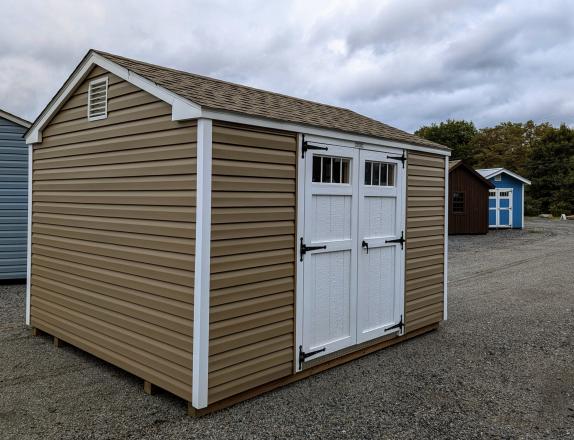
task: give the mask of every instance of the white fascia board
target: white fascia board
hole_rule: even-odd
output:
[[[487,174],[485,174],[479,173],[484,177],[488,179],[493,178],[499,175],[504,173],[526,184],[531,185],[531,181],[513,172],[503,168],[499,169]],[[479,172],[482,170],[476,170]]]
[[[31,251],[32,243],[32,183],[33,145],[29,144],[28,147],[28,173],[27,196],[27,256],[26,263],[27,267],[26,286],[25,319],[26,325],[30,325],[31,299],[31,268],[32,260],[31,262],[32,255]]]
[[[32,125],[31,123],[23,119],[9,113],[2,110],[0,110],[0,117],[1,117],[7,120],[23,127],[28,128]]]
[[[26,137],[26,143],[31,144],[42,142],[42,130],[60,108],[69,96],[85,78],[94,65],[99,66],[113,74],[147,92],[172,106],[172,121],[200,118],[202,112],[200,106],[164,88],[141,76],[111,61],[96,53],[92,53],[78,68],[75,74],[69,79],[67,84],[44,112],[42,116],[33,124]]]
[[[211,232],[211,215],[212,121],[200,118],[197,125],[197,150],[196,227],[195,269],[194,282],[193,360],[192,373],[192,406],[197,409],[205,408],[208,404],[208,372],[209,350],[210,266]]]
[[[446,156],[451,156],[450,151],[394,141],[375,137],[356,134],[340,131],[281,121],[267,118],[244,115],[237,113],[208,109],[203,109],[202,116],[209,119],[261,127],[319,136],[323,138],[329,138],[335,141],[342,140],[358,143],[417,151]]]

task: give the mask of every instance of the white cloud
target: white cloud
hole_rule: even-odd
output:
[[[491,125],[503,120],[534,120],[573,123],[574,56],[574,1],[550,0],[534,4],[516,0],[461,1],[456,0],[314,1],[295,0],[291,2],[247,1],[148,1],[86,0],[74,1],[31,1],[4,1],[0,27],[0,107],[31,119],[35,118],[62,84],[89,48],[96,48],[130,57],[305,98],[347,107],[407,130],[414,130],[423,124],[452,117],[474,120],[479,126]]]

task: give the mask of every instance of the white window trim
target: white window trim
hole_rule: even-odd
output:
[[[95,121],[105,119],[107,119],[108,115],[108,86],[109,88],[108,76],[100,77],[90,81],[88,85],[88,89],[87,114],[88,121]],[[105,86],[104,115],[99,115],[94,117],[90,116],[91,112],[91,103],[92,85],[98,85],[104,82]]]
[[[209,350],[210,263],[211,229],[211,196],[212,174],[212,120],[200,118],[197,125],[197,157],[196,220],[196,237],[194,291],[193,354],[192,379],[192,404],[194,408],[199,409],[207,407],[208,403],[208,372]]]

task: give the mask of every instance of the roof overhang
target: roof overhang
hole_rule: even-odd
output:
[[[461,160],[458,160],[453,166],[449,168],[449,173],[451,173],[458,168],[462,167],[466,169],[471,174],[475,177],[483,184],[490,189],[494,189],[495,185],[481,174],[470,166],[465,163]]]
[[[27,144],[33,144],[42,142],[42,131],[69,97],[87,76],[94,66],[99,66],[113,74],[138,87],[172,106],[172,120],[176,121],[203,118],[249,125],[345,140],[359,144],[367,144],[405,149],[446,156],[450,156],[450,150],[430,147],[376,137],[278,120],[209,108],[203,108],[199,105],[186,99],[108,59],[94,51],[90,50],[61,88],[33,124],[25,136]]]
[[[90,50],[72,74],[32,125],[26,134],[26,144],[33,144],[42,142],[42,130],[50,121],[65,102],[69,95],[75,91],[95,65],[99,66],[122,79],[131,83],[172,106],[172,121],[194,119],[201,116],[201,107],[190,101],[117,64]]]
[[[0,109],[0,117],[1,117],[9,121],[21,126],[28,128],[32,125],[29,121],[7,112]]]
[[[501,174],[506,174],[526,184],[531,185],[531,181],[513,172],[503,168],[499,169],[497,169],[492,171],[492,172],[484,174],[481,174],[487,179],[489,179],[497,176]]]

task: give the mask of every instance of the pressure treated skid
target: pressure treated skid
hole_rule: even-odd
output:
[[[32,128],[28,140],[33,140],[31,246],[29,325],[88,352],[143,379],[146,394],[158,386],[190,402],[190,414],[206,413],[434,329],[446,317],[445,200],[447,153],[442,149],[366,139],[374,144],[355,141],[344,133],[318,132],[310,128],[231,118],[176,117],[176,102],[134,75],[94,55],[94,61],[39,132],[35,128],[46,117],[44,112]],[[404,336],[385,336],[305,362],[301,371],[298,367],[298,302],[300,217],[301,207],[302,135],[354,149],[406,152],[404,288]],[[89,81],[108,77],[108,117],[93,122],[86,119]],[[142,74],[152,68],[144,64],[132,68]]]

